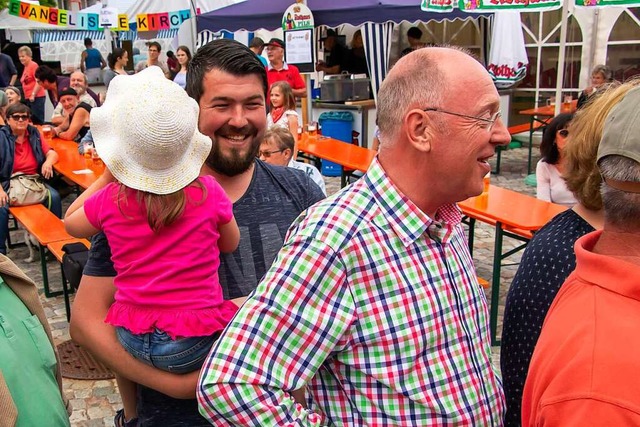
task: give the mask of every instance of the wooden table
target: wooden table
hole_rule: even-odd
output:
[[[78,144],[72,141],[63,140],[58,138],[53,138],[49,143],[52,149],[54,149],[59,156],[58,162],[54,165],[54,169],[59,173],[83,189],[87,188],[101,175],[104,170],[104,165],[101,161],[95,162],[90,159],[85,159],[78,151]],[[83,174],[74,173],[77,171],[85,170],[87,169],[91,170],[91,173]]]
[[[333,138],[322,136],[311,137],[307,133],[303,133],[298,143],[298,149],[303,152],[338,164],[342,166],[342,176],[341,183],[343,187],[346,185],[347,174],[344,168],[361,171],[365,173],[378,151],[372,150],[338,140]]]
[[[495,235],[491,298],[490,319],[491,337],[492,345],[500,345],[496,337],[500,284],[501,263],[503,259],[523,249],[527,244],[532,232],[537,231],[555,216],[568,208],[563,206],[540,200],[530,196],[496,186],[490,185],[489,192],[466,200],[458,204],[461,210],[469,219],[469,247],[472,252],[474,227],[476,220],[495,226]],[[502,245],[504,236],[514,238],[524,243],[519,246],[503,254]]]
[[[519,111],[519,114],[529,116],[530,118],[529,141],[529,146],[528,161],[527,174],[531,174],[532,158],[532,136],[534,131],[535,121],[545,125],[549,122],[549,120],[555,116],[555,104],[538,107]],[[568,113],[575,112],[577,108],[577,100],[573,100],[570,105],[566,108],[564,102],[560,113]]]

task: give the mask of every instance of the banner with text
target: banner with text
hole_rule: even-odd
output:
[[[562,7],[562,0],[422,0],[421,6],[422,10],[430,12],[451,12],[456,7],[467,12],[492,12],[501,10],[524,11],[541,11],[558,9]],[[622,0],[598,0],[601,1],[624,1]]]
[[[11,0],[8,9],[10,15],[38,22],[71,29],[95,31],[104,29],[103,25],[115,31],[129,31],[129,19],[127,14],[117,14],[115,21],[111,15],[108,19],[103,15],[101,20],[101,13],[90,13],[74,12],[57,8],[26,3],[16,0]],[[170,12],[140,14],[136,15],[137,31],[154,31],[179,28],[183,22],[191,18],[191,13],[189,9]]]
[[[636,7],[640,6],[640,0],[575,0],[575,5],[581,7],[598,7],[615,6],[632,7]]]

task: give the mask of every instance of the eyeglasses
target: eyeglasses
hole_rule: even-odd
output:
[[[557,131],[558,136],[560,136],[564,138],[568,137],[569,133],[570,132],[566,129],[562,129],[562,130]]]
[[[285,150],[283,149],[278,149],[280,150],[264,151],[259,151],[258,154],[259,157],[269,158],[271,155],[277,153],[282,152]]]
[[[446,111],[438,108],[426,108],[422,111],[428,112],[432,111],[470,119],[476,120],[485,123],[485,129],[490,132],[492,128],[495,123],[502,115],[501,111],[498,111],[489,118],[485,118],[481,117],[468,115]]]
[[[20,121],[27,121],[30,119],[30,115],[26,114],[13,114],[8,117],[12,118],[13,120]]]

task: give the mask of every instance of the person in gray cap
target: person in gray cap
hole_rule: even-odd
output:
[[[637,356],[640,351],[640,337],[637,333],[640,317],[640,89],[636,83],[628,83],[599,96],[609,97],[614,105],[605,120],[597,156],[597,164],[602,177],[601,191],[605,217],[603,230],[592,232],[580,238],[575,244],[576,268],[561,288],[548,313],[530,365],[522,402],[522,426],[590,425],[605,426],[640,425],[640,371]]]

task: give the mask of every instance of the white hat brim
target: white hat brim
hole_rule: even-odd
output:
[[[90,118],[95,147],[99,155],[116,179],[129,188],[161,195],[174,193],[187,186],[199,176],[202,166],[210,153],[212,142],[210,138],[200,133],[197,129],[199,109],[197,103],[191,98],[176,84],[168,80],[162,75],[160,80],[150,82],[160,99],[151,98],[153,105],[167,103],[166,109],[158,110],[161,114],[139,110],[146,108],[139,106],[134,97],[144,97],[144,87],[140,87],[141,82],[147,83],[160,77],[156,76],[143,80],[131,81],[140,75],[116,77],[111,83],[106,101],[102,107],[92,109]],[[185,128],[194,130],[191,134],[182,134],[180,138],[190,138],[187,148],[178,159],[174,159],[170,167],[155,168],[154,158],[141,159],[136,139],[149,138],[145,145],[153,145],[153,135],[168,135],[176,125],[176,120],[190,122]],[[159,147],[154,156],[164,156],[162,151]]]

